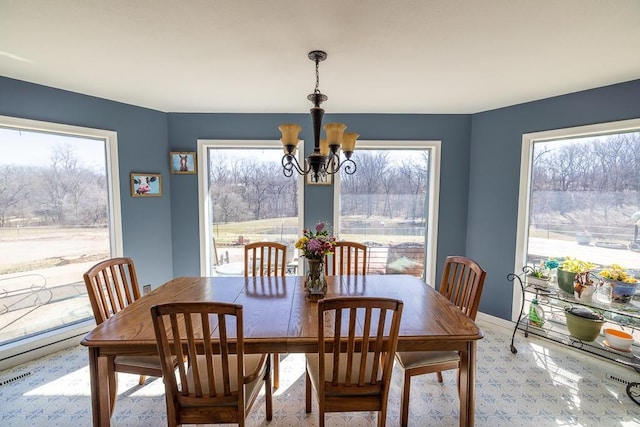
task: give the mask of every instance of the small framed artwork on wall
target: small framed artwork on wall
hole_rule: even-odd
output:
[[[143,173],[139,173],[135,172],[130,174],[131,184],[131,195],[134,197],[160,197],[162,194],[161,174]]]
[[[309,185],[332,185],[332,174],[322,173],[319,176],[317,181],[314,180],[313,173],[310,173],[306,175],[306,184]]]
[[[196,152],[170,152],[170,165],[172,174],[197,174],[196,157]]]

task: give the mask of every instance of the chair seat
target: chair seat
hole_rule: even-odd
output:
[[[422,352],[396,352],[396,360],[403,369],[412,369],[425,366],[449,362],[455,362],[460,360],[459,354],[455,351],[426,351]]]
[[[318,390],[319,382],[319,358],[317,353],[312,353],[310,354],[306,354],[307,368],[311,381],[316,387]],[[325,354],[325,381],[328,382],[332,381],[333,363],[332,354]],[[344,384],[346,377],[346,354],[340,354],[340,369],[338,375],[339,382]],[[373,366],[373,353],[368,353],[366,365],[370,368],[366,370],[364,382],[371,382],[371,371],[370,367]],[[354,368],[352,371],[351,380],[352,384],[358,384],[358,369]],[[354,366],[358,366],[360,362],[360,354],[354,354]],[[382,379],[381,369],[378,373],[378,381]]]
[[[317,353],[306,353],[307,366],[310,368],[310,374],[315,373],[316,378],[318,377],[319,367],[319,358]],[[333,354],[326,354],[325,359],[325,381],[332,381],[333,363]],[[339,378],[342,383],[346,378],[346,363],[347,359],[346,354],[340,354],[340,365]],[[368,353],[366,365],[370,368],[373,364],[374,353]],[[353,366],[358,366],[360,362],[360,354],[358,353],[353,355]],[[357,382],[357,371],[355,368],[352,372],[351,382]],[[371,377],[371,372],[366,372],[364,380],[369,383]],[[379,371],[378,380],[381,380],[381,374]]]
[[[263,382],[267,359],[268,355],[255,354],[244,356],[245,378],[253,378],[253,380],[245,384],[245,403],[247,407],[253,402],[253,397],[259,393]],[[199,368],[198,372],[201,379],[202,389],[203,394],[209,394],[209,383],[207,377],[206,360],[204,355],[199,355],[196,358]],[[222,373],[222,368],[221,357],[218,355],[214,355],[213,360],[215,376],[215,384],[217,393],[223,393],[224,389]],[[229,355],[229,366],[230,376],[229,380],[231,392],[238,391],[236,365],[236,355]],[[187,379],[189,390],[195,390],[193,378],[193,367],[190,367],[187,372]],[[183,402],[183,406],[188,407],[189,405],[187,400]]]

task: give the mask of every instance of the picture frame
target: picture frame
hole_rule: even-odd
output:
[[[162,179],[161,174],[151,173],[134,172],[130,174],[131,190],[131,197],[160,197],[162,194]]]
[[[170,158],[170,170],[172,174],[197,174],[196,152],[179,152],[170,152],[169,156]]]
[[[318,182],[313,181],[313,175],[314,174],[310,173],[306,175],[305,180],[307,185],[332,185],[332,179],[333,175],[331,174],[322,174],[319,178]]]

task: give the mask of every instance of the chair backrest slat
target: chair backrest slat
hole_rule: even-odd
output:
[[[101,323],[140,298],[140,292],[134,264],[132,258],[120,257],[103,261],[95,265],[86,272],[83,277],[97,325]]]
[[[173,313],[169,315],[171,330],[175,332],[172,334],[173,342],[173,346],[176,352],[176,360],[184,360],[185,356],[182,345],[182,338],[180,330],[178,321],[177,314]],[[182,363],[178,363],[179,374],[179,378],[182,380],[187,377],[186,366]],[[164,342],[168,342],[168,337],[165,336]],[[171,357],[170,351],[166,356]],[[160,361],[164,364],[166,362]],[[173,382],[175,385],[175,378]],[[162,321],[162,318],[159,319]]]
[[[360,368],[359,366],[360,373],[358,379],[358,385],[363,387],[365,380],[365,376],[366,364],[367,358],[360,358]],[[363,331],[368,331],[371,327],[371,315],[372,311],[371,308],[367,307],[365,313],[365,317]],[[370,334],[363,334],[363,339],[362,344],[363,348],[369,348]],[[374,375],[377,373],[375,367],[373,370]]]
[[[448,256],[445,261],[444,269],[440,286],[440,293],[455,304],[468,316],[474,320],[477,314],[483,287],[486,276],[486,272],[482,269],[478,263],[471,259],[459,256]]]
[[[275,242],[257,242],[245,245],[244,252],[245,252],[244,261],[244,271],[246,277],[254,276],[284,276],[286,272],[287,256],[287,249],[286,245]]]
[[[231,392],[230,385],[230,381],[229,358],[230,354],[229,349],[227,344],[228,340],[226,323],[225,316],[218,314],[218,322],[220,345],[219,351],[220,351],[222,362],[222,372],[224,389],[223,390],[224,395],[229,395]]]
[[[367,274],[367,257],[368,247],[361,243],[345,241],[337,241],[334,247],[334,253],[326,255],[325,260],[325,274],[330,275],[363,275]]]

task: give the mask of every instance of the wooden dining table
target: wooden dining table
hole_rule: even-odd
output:
[[[150,310],[152,306],[169,302],[212,301],[241,304],[244,308],[244,337],[245,353],[304,353],[317,352],[318,333],[317,326],[317,303],[306,300],[303,287],[303,277],[297,276],[280,277],[181,277],[171,280],[135,302],[105,321],[84,337],[81,344],[88,347],[90,367],[93,426],[109,426],[112,408],[110,400],[115,399],[115,376],[113,358],[119,355],[157,355],[156,339],[152,325]],[[483,332],[473,321],[448,300],[419,278],[407,275],[368,275],[364,276],[327,276],[327,298],[342,296],[386,297],[402,300],[404,305],[400,328],[397,351],[458,350],[461,357],[459,381],[460,426],[474,426],[476,342],[483,337]]]

